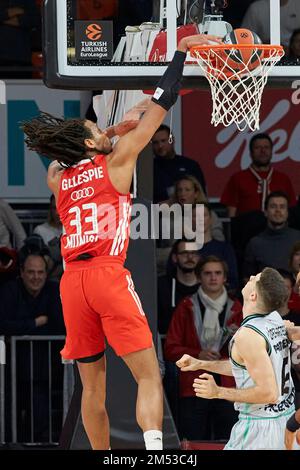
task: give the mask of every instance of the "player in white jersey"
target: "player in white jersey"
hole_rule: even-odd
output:
[[[294,388],[290,372],[291,367],[290,354],[291,340],[300,339],[299,329],[293,327],[290,334],[277,310],[283,306],[287,297],[287,291],[282,278],[277,271],[271,268],[265,268],[260,274],[251,277],[242,292],[244,301],[243,314],[244,319],[241,326],[232,339],[230,346],[230,359],[225,361],[201,361],[185,354],[177,363],[182,371],[186,371],[202,369],[220,374],[234,376],[236,383],[237,389],[226,388],[217,386],[212,375],[205,373],[195,380],[194,387],[196,396],[209,399],[217,398],[230,400],[235,402],[235,407],[239,412],[239,420],[234,426],[231,433],[230,439],[225,448],[235,450],[284,449],[284,433],[286,422],[294,412]]]

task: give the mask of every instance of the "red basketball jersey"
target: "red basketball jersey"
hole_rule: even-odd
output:
[[[105,155],[98,155],[91,159],[83,160],[76,165],[64,170],[61,177],[57,208],[64,230],[61,241],[61,252],[66,262],[74,261],[80,254],[87,253],[93,256],[111,256],[115,259],[119,258],[123,263],[125,261],[129,238],[129,230],[131,210],[131,197],[129,193],[125,195],[120,193],[113,187],[108,174]]]

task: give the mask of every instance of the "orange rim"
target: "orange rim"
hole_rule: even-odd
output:
[[[244,50],[253,49],[260,50],[264,51],[264,58],[268,58],[275,49],[276,51],[276,56],[282,57],[284,54],[284,50],[281,45],[261,44],[219,44],[215,45],[200,45],[194,46],[189,49],[191,57],[197,58],[202,57],[207,58],[210,52],[216,52],[216,53],[231,49],[236,50]]]

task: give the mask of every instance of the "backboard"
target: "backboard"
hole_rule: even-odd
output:
[[[166,62],[170,61],[176,48],[177,36],[195,34],[197,26],[200,32],[210,32],[223,35],[230,29],[230,25],[222,20],[223,8],[232,0],[152,0],[134,0],[123,2],[116,0],[45,0],[43,14],[43,44],[45,60],[45,84],[51,88],[104,90],[109,89],[153,89],[166,67]],[[280,45],[281,19],[280,0],[259,0],[267,5],[270,37],[269,42]],[[300,75],[300,63],[292,60],[275,66],[268,83],[277,83],[290,85],[291,81]],[[190,61],[185,65],[183,88],[200,88],[208,85],[199,67]],[[297,23],[297,13],[294,21]]]

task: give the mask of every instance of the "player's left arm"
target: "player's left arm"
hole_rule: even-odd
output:
[[[62,173],[64,169],[61,164],[57,161],[52,161],[49,166],[48,168],[47,179],[47,183],[49,188],[52,192],[57,200],[57,198],[59,190],[60,180]]]
[[[106,128],[102,133],[106,134],[109,139],[111,139],[116,136],[120,136],[119,137],[123,136],[129,132],[137,127],[139,121],[137,120],[127,120],[129,121],[124,121]]]
[[[110,126],[103,131],[110,139],[116,136],[122,137],[132,130],[136,128],[142,116],[148,108],[151,102],[150,96],[140,101],[125,113],[123,117],[122,122]]]
[[[255,385],[246,389],[234,389],[217,386],[213,377],[209,374],[202,374],[199,378],[194,380],[194,388],[196,396],[210,399],[214,398],[225,399],[230,401],[262,404],[271,403],[276,403],[278,399],[279,393],[277,384],[272,364],[267,352],[266,343],[265,339],[258,333],[248,328],[241,328],[235,336],[235,347],[237,352]]]
[[[139,102],[126,112],[123,117],[122,121],[107,128],[103,131],[110,139],[116,136],[122,137],[132,130],[136,128],[142,116],[148,108],[151,102],[150,96]]]
[[[296,436],[297,438],[298,443],[300,443],[300,409],[298,409],[289,419],[287,422],[285,432],[285,446],[287,450],[292,450],[293,448],[294,443]]]
[[[120,166],[127,165],[134,167],[137,158],[139,154],[148,143],[165,117],[168,111],[175,103],[180,89],[184,64],[186,57],[186,53],[192,46],[202,44],[209,44],[211,40],[221,44],[221,39],[215,36],[203,34],[189,36],[184,38],[180,41],[175,54],[165,73],[158,83],[158,87],[155,92],[150,103],[142,117],[137,127],[120,139],[115,146],[111,155],[111,164]]]

